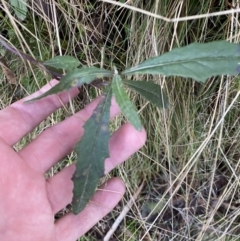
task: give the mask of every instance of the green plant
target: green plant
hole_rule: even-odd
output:
[[[10,0],[10,3],[13,9],[15,14],[21,21],[25,20],[27,13],[27,0]]]
[[[50,70],[60,74],[61,78],[59,83],[51,89],[42,95],[26,102],[35,101],[52,94],[56,94],[74,87],[78,87],[84,84],[90,84],[93,80],[106,77],[112,77],[112,81],[103,84],[103,86],[107,85],[103,96],[89,120],[85,123],[84,127],[85,131],[81,141],[77,143],[75,150],[78,154],[77,167],[72,179],[74,183],[73,198],[72,202],[73,206],[73,213],[78,214],[85,206],[95,191],[100,177],[104,174],[104,160],[109,156],[108,143],[110,137],[109,124],[109,116],[111,99],[114,95],[122,112],[129,121],[137,130],[141,131],[142,127],[140,119],[134,107],[128,98],[123,85],[135,91],[148,101],[160,108],[164,107],[168,108],[168,101],[162,90],[158,85],[151,82],[135,81],[122,79],[122,76],[137,74],[159,74],[167,76],[174,75],[188,78],[192,78],[197,81],[204,83],[206,79],[212,76],[228,74],[235,75],[240,72],[240,52],[238,44],[231,43],[224,41],[217,41],[204,44],[195,43],[181,48],[175,49],[170,52],[154,58],[149,59],[134,67],[127,69],[120,73],[115,69],[111,71],[94,67],[86,67],[78,68],[80,62],[76,59],[69,56],[59,56],[47,61],[41,63],[40,67]],[[66,75],[61,75],[65,71]]]

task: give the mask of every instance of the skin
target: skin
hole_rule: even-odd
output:
[[[118,178],[112,178],[99,188],[88,205],[80,214],[76,215],[69,213],[55,222],[54,221],[54,215],[71,202],[73,185],[71,178],[75,170],[75,165],[73,164],[65,168],[61,172],[46,180],[44,174],[56,163],[70,153],[83,134],[83,127],[84,123],[91,115],[99,100],[99,98],[95,100],[84,109],[67,119],[45,130],[33,141],[18,152],[14,151],[12,147],[43,120],[57,109],[61,107],[63,103],[67,103],[69,98],[69,93],[63,93],[57,96],[53,95],[32,103],[26,104],[22,103],[47,91],[50,87],[58,82],[54,80],[39,91],[24,100],[21,100],[0,111],[0,228],[0,240],[17,241],[74,241],[85,233],[95,224],[105,216],[121,199],[124,193],[125,189],[124,183]],[[146,136],[145,129],[138,133],[128,122],[117,130],[111,137],[109,144],[110,156],[105,162],[105,173],[107,173],[128,158],[145,144]],[[111,109],[111,118],[119,114],[119,108],[113,99]],[[79,91],[74,89],[70,91],[70,96],[74,97]]]

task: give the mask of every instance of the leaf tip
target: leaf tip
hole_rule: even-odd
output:
[[[140,122],[140,124],[138,123],[139,124],[133,123],[130,122],[130,123],[137,131],[141,132],[143,128],[141,124]]]

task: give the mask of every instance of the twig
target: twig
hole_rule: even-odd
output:
[[[0,44],[4,47],[9,51],[14,54],[17,55],[24,60],[26,60],[36,65],[42,69],[48,72],[52,77],[53,78],[60,79],[62,76],[62,74],[58,73],[55,71],[44,65],[42,62],[35,59],[31,56],[21,51],[7,43],[0,35]]]
[[[109,241],[110,238],[116,230],[120,223],[126,215],[134,203],[140,193],[141,192],[144,185],[144,180],[137,190],[131,198],[118,217],[115,221],[114,223],[104,238],[103,241]]]
[[[17,81],[16,77],[14,73],[9,67],[7,63],[7,62],[4,57],[0,57],[0,65],[2,68],[3,72],[6,77],[6,78],[10,84],[15,85],[17,85]]]

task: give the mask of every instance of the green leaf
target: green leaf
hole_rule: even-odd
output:
[[[43,65],[52,67],[56,69],[60,69],[68,71],[76,68],[80,65],[80,61],[77,59],[73,57],[69,56],[58,56],[44,62],[43,61]]]
[[[94,79],[106,77],[112,75],[112,72],[107,70],[101,69],[94,67],[82,67],[81,69],[77,68],[72,71],[68,72],[65,76],[61,78],[60,82],[48,91],[43,94],[40,96],[27,101],[24,103],[27,103],[38,100],[50,95],[59,93],[70,89],[74,87],[79,87],[84,84],[88,84],[92,82]]]
[[[85,123],[84,128],[84,135],[81,140],[81,141],[76,144],[75,151],[77,152],[78,158],[76,165],[76,170],[74,174],[72,179],[74,183],[73,196],[72,204],[73,206],[73,213],[77,214],[82,211],[91,198],[95,191],[100,177],[104,176],[104,163],[106,158],[109,157],[108,142],[110,137],[109,126],[110,108],[112,93],[110,87],[108,91],[94,111],[92,115],[89,120]]]
[[[204,43],[194,43],[189,45],[185,47],[175,49],[158,57],[146,60],[137,66],[126,70],[122,74],[126,75],[139,73],[144,74],[161,74],[167,76],[175,75],[176,76],[189,77],[201,82],[205,82],[207,78],[212,76],[229,74],[230,75],[235,75],[240,73],[240,48],[239,44],[230,43],[225,41],[214,41],[216,42]]]
[[[27,12],[27,0],[10,0],[10,3],[14,10],[14,12],[19,19],[23,21],[24,20],[25,20]]]
[[[147,221],[149,222],[154,221],[155,217],[156,219],[157,214],[159,214],[165,206],[166,202],[164,199],[159,197],[160,198],[158,199],[162,201],[147,200],[143,205],[141,209],[142,209],[141,213],[144,218],[148,217]]]
[[[124,115],[133,126],[139,131],[141,131],[142,127],[140,119],[134,107],[128,97],[123,86],[121,77],[117,74],[115,74],[113,78],[111,86],[112,86],[113,95],[115,96],[116,100],[121,110]]]
[[[169,103],[168,102],[167,97],[162,91],[160,86],[151,82],[141,81],[123,80],[123,83],[127,85],[130,88],[141,95],[141,97],[145,98],[148,101],[160,108],[167,108],[169,107]]]

